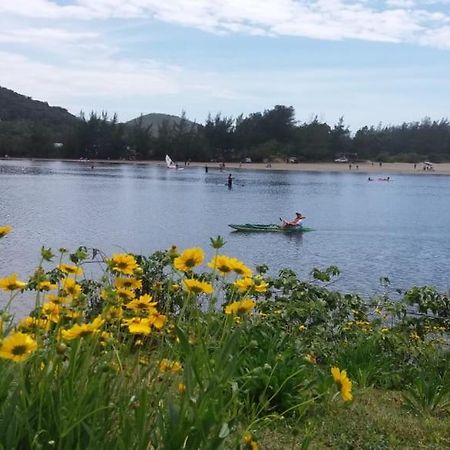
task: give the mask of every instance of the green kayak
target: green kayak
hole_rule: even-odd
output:
[[[237,231],[254,232],[282,232],[286,233],[286,232],[290,233],[295,232],[295,233],[313,231],[313,229],[311,228],[300,226],[302,227],[289,227],[285,228],[275,224],[229,224],[229,228],[230,227]]]

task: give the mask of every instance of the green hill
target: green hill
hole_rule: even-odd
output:
[[[57,126],[77,121],[76,117],[69,113],[66,109],[59,107],[51,106],[46,102],[39,101],[17,93],[4,87],[0,87],[0,121],[28,121],[44,123],[51,126]]]
[[[6,155],[20,157],[27,156],[58,157],[62,154],[53,143],[64,142],[69,131],[79,120],[62,107],[53,107],[48,104],[17,93],[4,87],[0,87],[0,156]]]
[[[160,127],[165,126],[169,129],[173,129],[174,126],[179,126],[182,124],[187,128],[193,127],[197,128],[199,124],[178,116],[166,114],[158,113],[149,113],[151,114],[142,115],[127,122],[124,124],[128,127],[133,126],[139,126],[143,128],[147,128],[150,127],[150,131],[153,136],[156,137],[158,136]]]

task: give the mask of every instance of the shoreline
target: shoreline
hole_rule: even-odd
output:
[[[224,167],[222,167],[222,171],[245,169],[252,170],[279,171],[308,172],[333,172],[344,173],[395,174],[436,175],[450,175],[450,163],[434,163],[432,170],[423,170],[423,163],[418,163],[414,169],[414,163],[382,163],[382,167],[377,163],[363,162],[356,164],[351,163],[351,170],[348,163],[321,162],[301,163],[248,163],[226,162]],[[0,161],[41,161],[79,163],[77,164],[90,165],[102,164],[118,165],[116,164],[159,166],[165,167],[165,161],[145,160],[88,160],[66,159],[44,158],[7,158],[1,157]],[[180,169],[199,168],[203,168],[207,165],[209,170],[221,170],[220,162],[192,162],[187,165],[183,163],[179,163]]]

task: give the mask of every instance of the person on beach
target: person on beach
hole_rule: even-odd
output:
[[[296,216],[291,220],[286,220],[282,218],[279,219],[282,223],[281,227],[283,228],[296,227],[301,227],[302,223],[305,218],[300,212],[295,212]]]

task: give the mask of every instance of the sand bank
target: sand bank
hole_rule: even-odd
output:
[[[269,164],[261,163],[240,163],[226,162],[223,171],[241,169],[264,170],[295,171],[326,172],[335,172],[379,174],[396,174],[441,175],[450,175],[450,163],[434,163],[432,170],[424,170],[424,165],[420,163],[416,164],[416,168],[413,163],[382,163],[381,167],[378,163],[363,162],[356,164],[351,164],[351,169],[349,164],[341,163],[298,163],[294,164],[282,163],[273,163]],[[113,160],[87,160],[30,158],[0,158],[0,160],[11,161],[17,160],[58,161],[71,162],[95,166],[97,164],[112,164],[145,165],[166,167],[165,161],[135,161]],[[208,166],[208,170],[220,170],[220,163],[214,162],[192,162],[186,167],[184,162],[180,162],[178,167],[187,169],[195,167],[203,167]]]
[[[393,174],[398,173],[428,175],[433,174],[450,175],[450,163],[433,164],[432,170],[423,170],[423,164],[417,164],[415,168],[413,163],[383,163],[381,166],[377,163],[365,163],[351,164],[351,168],[349,164],[337,163],[300,163],[296,164],[278,163],[265,164],[261,163],[225,163],[224,171],[238,169],[271,170],[300,171],[323,172],[334,172],[388,174]],[[209,169],[219,169],[219,163],[202,163],[192,162],[189,167],[193,167],[200,166],[204,167],[207,165]],[[179,167],[185,167],[184,164]]]

